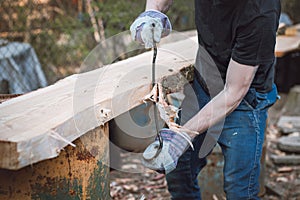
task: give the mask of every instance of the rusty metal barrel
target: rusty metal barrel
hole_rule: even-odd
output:
[[[35,199],[59,199],[64,200],[87,199],[91,199],[95,200],[100,199],[110,199],[109,192],[109,168],[107,164],[109,161],[108,142],[108,126],[107,124],[87,133],[81,137],[74,141],[75,147],[69,145],[61,151],[58,157],[49,160],[45,160],[35,164],[23,168],[19,170],[12,170],[0,169],[0,199],[3,200],[20,199],[24,200]]]

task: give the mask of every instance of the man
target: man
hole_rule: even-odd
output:
[[[211,148],[217,141],[221,147],[225,161],[224,166],[224,190],[228,199],[258,199],[260,161],[268,108],[276,101],[277,93],[274,83],[274,50],[280,10],[280,0],[195,0],[195,16],[198,34],[199,48],[195,68],[195,76],[192,85],[193,91],[185,90],[185,99],[182,106],[181,123],[185,129],[199,132],[199,136],[188,132],[178,134],[168,129],[160,130],[164,141],[164,146],[160,154],[154,159],[144,159],[144,164],[148,167],[157,171],[167,172],[168,187],[173,199],[201,199],[200,191],[197,180],[197,176],[206,163],[206,156],[211,152]],[[171,27],[168,17],[164,14],[172,4],[172,0],[147,0],[146,11],[139,16],[131,26],[132,37],[144,44],[146,48],[150,48],[163,37],[169,34]],[[156,142],[145,150],[144,158],[148,157],[147,153],[152,150]],[[193,149],[189,144],[186,140],[193,140]]]

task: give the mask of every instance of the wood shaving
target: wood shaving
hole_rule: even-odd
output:
[[[175,119],[179,117],[177,113],[181,110],[180,109],[174,106],[169,104],[166,100],[163,88],[161,83],[156,83],[153,87],[152,91],[144,98],[144,102],[151,101],[157,104],[161,119],[163,119],[169,128],[173,131],[177,133],[181,133],[184,132],[189,134],[190,133],[198,135],[199,133],[195,131],[189,130],[177,124]]]

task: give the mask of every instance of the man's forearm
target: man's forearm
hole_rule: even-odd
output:
[[[157,10],[164,13],[168,11],[173,2],[173,0],[147,0],[146,6],[146,10]]]
[[[184,125],[184,128],[201,133],[205,131],[210,127],[214,125],[218,122],[223,119],[234,110],[236,109],[246,94],[251,84],[255,74],[257,67],[241,65],[232,60],[228,69],[227,75],[226,84],[223,90],[216,96],[204,107],[191,119]],[[195,135],[188,134],[192,137],[195,137]]]
[[[238,106],[241,100],[241,98],[237,98],[237,97],[232,98],[232,96],[226,88],[222,91],[216,96],[204,107],[190,120],[184,125],[184,128],[201,133],[205,131],[210,127],[218,122],[223,119]],[[192,137],[196,136],[190,134],[191,138]]]

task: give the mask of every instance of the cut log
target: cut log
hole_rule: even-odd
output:
[[[150,93],[151,85],[151,72],[152,52],[147,52],[138,56],[106,66],[102,68],[89,72],[68,77],[51,86],[35,91],[0,104],[0,168],[11,169],[19,169],[23,167],[43,160],[52,158],[59,155],[60,150],[87,132],[107,122],[113,118],[123,113],[140,104],[146,95]],[[159,47],[157,62],[157,79],[163,79],[170,76],[178,76],[181,70],[191,67],[194,62],[198,48],[197,37],[187,39]]]
[[[283,155],[285,156],[272,155],[271,158],[275,164],[292,165],[299,165],[300,163],[300,155]]]
[[[287,152],[296,153],[300,153],[300,137],[281,137],[278,141],[278,148],[283,151]]]
[[[281,131],[286,134],[296,132],[300,132],[300,116],[281,116],[277,124],[277,125],[280,130]]]

